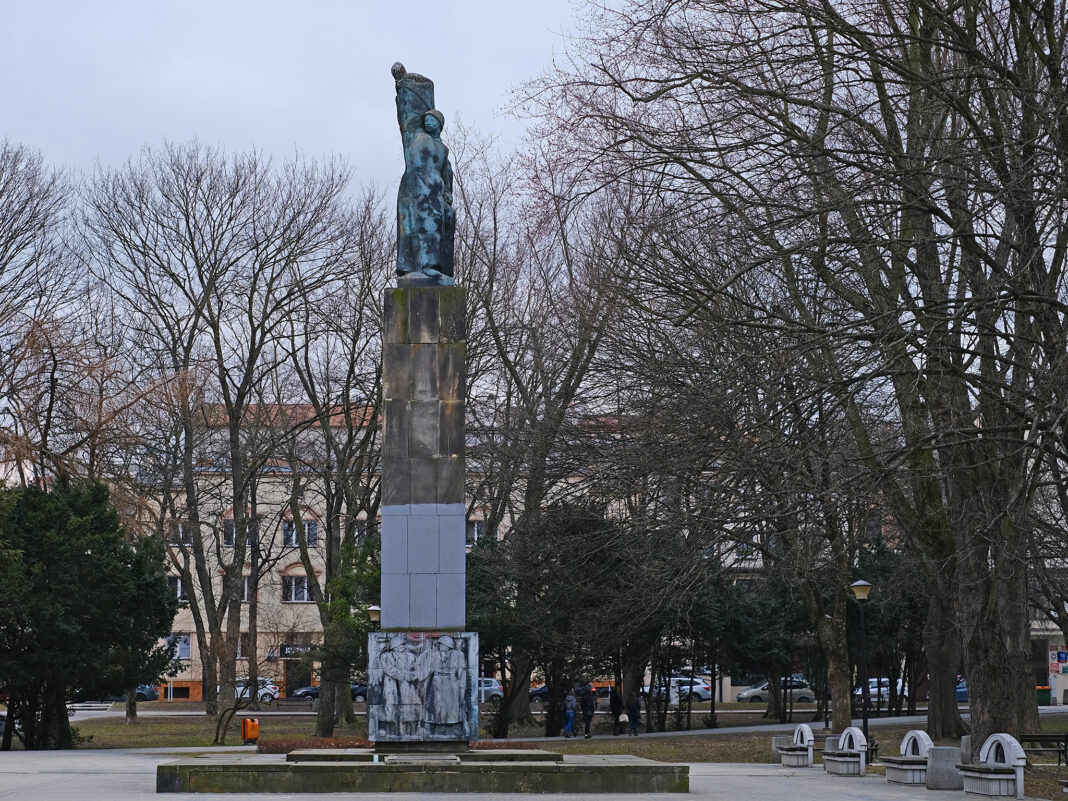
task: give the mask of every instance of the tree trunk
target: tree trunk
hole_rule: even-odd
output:
[[[1014,736],[1039,730],[1035,678],[1032,667],[1026,579],[1026,550],[1022,537],[1007,515],[993,537],[988,538],[973,532],[965,536],[958,551],[960,614],[965,649],[972,731],[972,760],[977,760],[979,750],[989,735],[996,732],[1006,732]]]
[[[923,634],[929,677],[929,692],[927,722],[927,731],[933,739],[960,737],[969,731],[960,714],[955,698],[956,678],[960,663],[959,636],[952,583],[947,576],[948,567],[942,571],[933,571],[928,581],[928,613]]]
[[[137,723],[137,690],[134,688],[126,692],[125,701],[125,724]]]
[[[511,676],[503,699],[494,718],[492,731],[494,737],[500,739],[507,738],[510,723],[524,721],[531,717],[529,699],[529,684],[534,665],[529,656],[517,652],[512,655],[511,666]]]

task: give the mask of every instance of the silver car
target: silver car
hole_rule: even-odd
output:
[[[499,703],[503,698],[503,688],[499,680],[495,678],[479,677],[478,698],[478,703]]]
[[[770,700],[770,690],[769,681],[755,685],[739,692],[736,697],[736,701],[743,702],[761,703]],[[815,698],[815,692],[805,682],[792,678],[787,680],[786,686],[794,702],[799,703],[811,703]]]

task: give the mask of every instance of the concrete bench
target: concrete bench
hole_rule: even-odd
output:
[[[921,730],[910,730],[902,740],[900,748],[900,756],[888,756],[883,758],[886,768],[886,778],[888,782],[909,785],[926,785],[928,754],[934,743],[926,732]]]
[[[957,765],[963,780],[965,793],[988,796],[1006,796],[1020,799],[1024,798],[1024,783],[1023,770],[1027,763],[1026,755],[1020,743],[1010,735],[1005,733],[996,733],[991,735],[982,746],[978,763]]]
[[[848,776],[863,776],[866,772],[866,763],[868,751],[868,743],[861,730],[856,727],[849,727],[840,735],[837,750],[825,750],[823,754],[823,762],[825,771],[830,774]]]
[[[317,699],[311,697],[297,696],[291,697],[281,697],[276,699],[273,703],[274,708],[279,711],[289,708],[301,707],[311,710]]]
[[[810,727],[806,724],[801,724],[794,730],[793,741],[790,745],[780,746],[779,750],[782,764],[787,767],[809,767],[813,765],[814,736]]]

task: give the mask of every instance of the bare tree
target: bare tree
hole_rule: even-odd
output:
[[[826,395],[837,405],[870,472],[886,476],[881,487],[895,518],[926,557],[930,606],[925,641],[932,682],[929,728],[943,736],[963,730],[951,698],[959,641],[976,690],[971,699],[975,743],[992,730],[1027,731],[1037,722],[1030,676],[1026,593],[1027,521],[1036,475],[1034,454],[1049,434],[1052,404],[1034,404],[1029,387],[1063,363],[1063,320],[1051,312],[1063,298],[1064,107],[1058,100],[1064,56],[1064,17],[1056,7],[976,2],[945,10],[908,2],[885,4],[787,2],[667,3],[650,0],[599,14],[588,39],[576,44],[574,65],[535,88],[545,99],[546,130],[585,172],[587,192],[626,183],[664,201],[654,229],[667,233],[649,246],[639,294],[673,291],[690,298],[682,321],[729,295],[764,318],[766,326],[802,326],[814,344],[805,357],[827,378]],[[755,270],[768,276],[790,313],[738,280]],[[898,426],[897,446],[886,450],[871,429],[871,419]],[[728,263],[714,248],[733,241]],[[812,300],[820,296],[834,300],[822,313]],[[867,414],[871,402],[887,414],[880,419]]]
[[[160,430],[162,450],[154,452],[154,475],[172,482],[162,488],[162,510],[182,527],[173,562],[195,591],[192,605],[201,657],[207,709],[216,712],[215,687],[219,683],[224,700],[233,696],[247,540],[250,492],[260,465],[250,450],[257,426],[246,426],[256,387],[279,367],[273,348],[301,296],[326,284],[336,269],[348,261],[352,241],[343,199],[349,174],[338,162],[324,165],[295,161],[276,167],[257,154],[232,156],[194,144],[145,150],[140,160],[118,170],[99,171],[85,192],[82,231],[95,271],[119,298],[155,373],[153,382],[167,381],[169,422]],[[232,547],[222,545],[219,521],[204,513],[202,457],[215,464],[237,536]],[[219,437],[205,429],[220,422]]]
[[[375,542],[381,494],[379,483],[381,368],[381,288],[385,286],[393,261],[391,232],[380,196],[368,191],[360,198],[353,221],[355,245],[351,261],[329,286],[308,289],[301,298],[299,313],[290,316],[284,346],[292,395],[307,399],[304,426],[291,428],[284,451],[292,468],[288,507],[299,533],[299,553],[309,578],[311,595],[317,604],[324,634],[320,655],[322,680],[316,734],[328,738],[343,714],[352,722],[349,676],[356,660],[366,651],[362,639],[370,625],[363,610],[379,600],[377,596],[357,597],[357,593],[368,592],[366,576],[378,576],[374,564],[364,562],[368,543]],[[316,576],[301,522],[305,502],[325,510],[325,569],[320,580]],[[354,615],[353,606],[362,608]]]
[[[472,512],[483,518],[487,530],[512,538],[535,537],[540,515],[549,502],[561,500],[576,491],[577,466],[562,447],[582,409],[596,401],[589,368],[614,315],[615,302],[611,283],[600,279],[614,254],[600,232],[611,216],[611,209],[577,216],[553,200],[554,181],[567,179],[549,162],[541,163],[541,186],[527,198],[517,194],[514,182],[486,158],[474,158],[461,165],[457,263],[469,295],[469,346],[468,419],[478,443],[469,454]],[[518,644],[513,648],[504,703],[496,719],[498,737],[507,732],[508,721],[529,716],[528,689],[535,656]],[[520,595],[537,589],[520,584],[514,590]]]

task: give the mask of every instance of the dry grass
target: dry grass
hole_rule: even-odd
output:
[[[177,716],[173,717],[153,716],[139,718],[136,723],[127,724],[122,717],[90,718],[74,723],[82,736],[91,736],[92,740],[81,747],[88,748],[206,747],[211,745],[215,731],[215,722],[205,717],[197,716]],[[261,738],[279,737],[290,738],[306,737],[311,739],[314,731],[315,719],[311,716],[279,716],[260,719]],[[235,722],[227,737],[227,745],[240,744],[238,728],[240,723]],[[366,726],[351,729],[353,736],[366,735]],[[346,734],[350,731],[342,728],[337,733]]]

